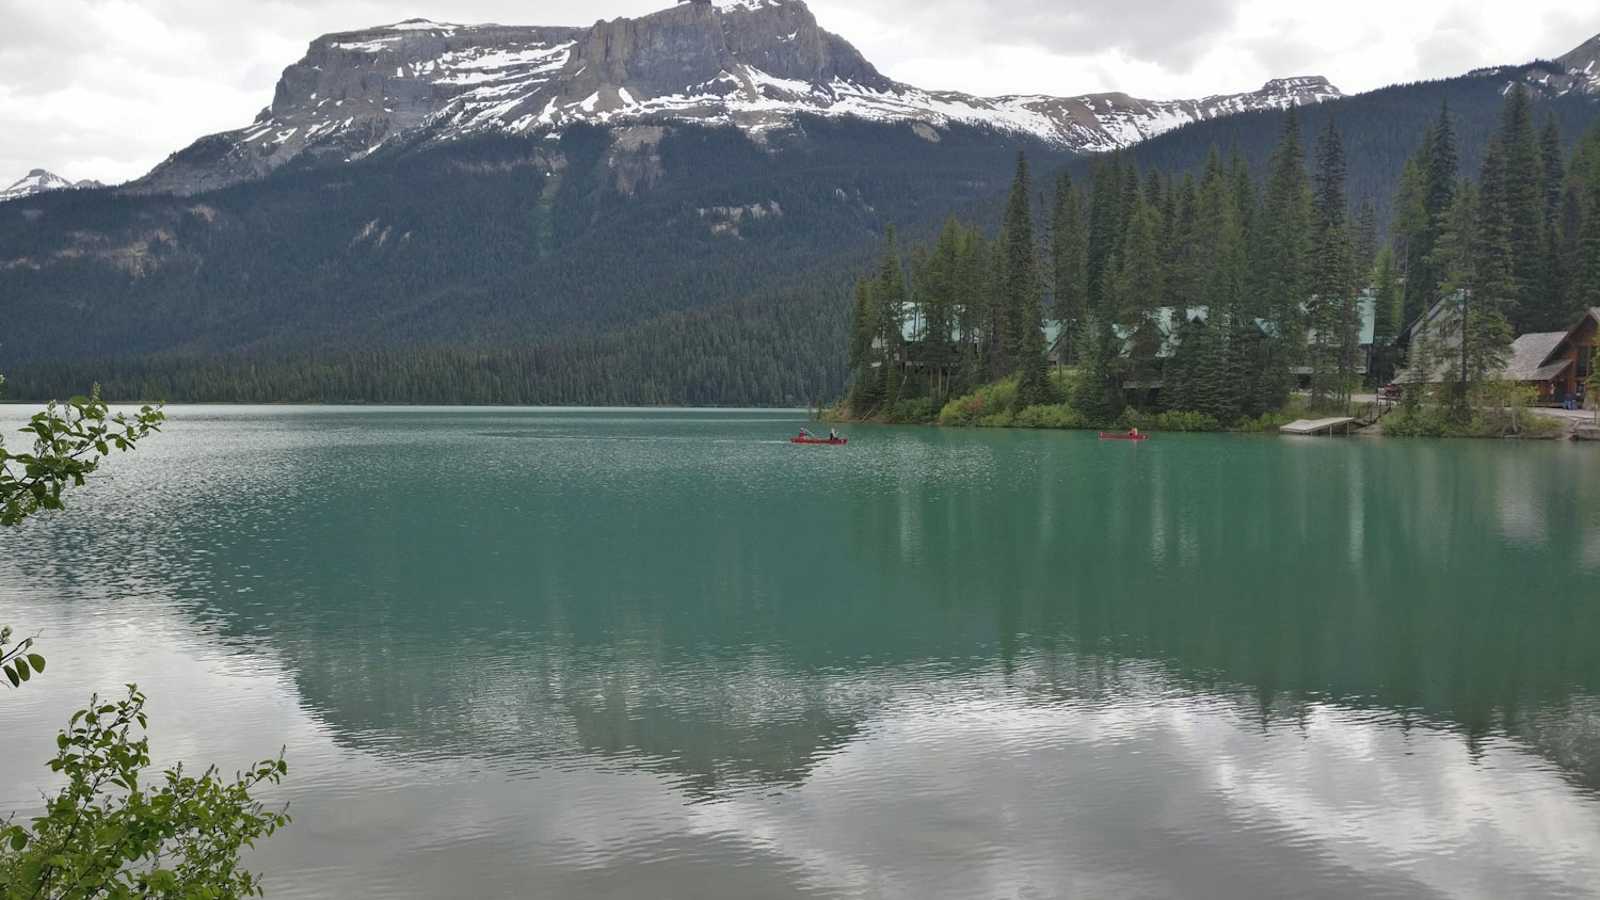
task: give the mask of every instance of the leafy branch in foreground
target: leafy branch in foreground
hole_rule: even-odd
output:
[[[144,786],[143,779],[151,765],[144,695],[129,684],[127,699],[102,704],[97,696],[57,736],[58,753],[48,766],[69,781],[47,804],[45,813],[27,825],[0,824],[0,899],[57,898],[68,900],[96,897],[227,898],[263,895],[259,877],[239,867],[239,853],[288,824],[287,807],[270,811],[251,794],[262,786],[279,784],[288,771],[282,753],[225,782],[213,766],[197,777],[186,775],[181,765],[161,773],[158,788]]]
[[[5,447],[4,434],[0,432],[0,527],[14,527],[38,512],[64,509],[63,494],[68,487],[80,487],[113,450],[124,452],[134,449],[140,441],[159,430],[166,417],[161,410],[146,405],[135,414],[112,415],[96,389],[87,397],[76,397],[63,404],[53,402],[32,417],[20,431],[33,437],[32,452],[13,454]],[[46,659],[34,649],[34,638],[28,637],[11,646],[11,627],[0,628],[0,670],[13,689],[45,670]],[[0,389],[4,389],[4,379],[0,376]]]
[[[139,441],[159,430],[166,417],[161,410],[147,405],[131,416],[120,413],[112,417],[97,388],[87,397],[75,397],[64,404],[53,402],[31,418],[21,431],[34,437],[32,453],[13,454],[4,446],[4,436],[0,434],[0,526],[15,526],[37,512],[64,509],[62,494],[68,486],[81,487],[113,449],[124,452],[133,449]]]
[[[12,630],[9,626],[0,627],[0,669],[14,688],[31,678],[32,674],[44,672],[46,661],[41,654],[27,652],[33,647],[34,637],[25,638],[13,647],[6,649],[11,642]]]

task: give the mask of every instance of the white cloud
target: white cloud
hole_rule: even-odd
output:
[[[812,7],[824,26],[846,36],[890,76],[926,87],[958,89],[980,94],[1121,91],[1144,97],[1184,97],[1252,89],[1273,76],[1323,73],[1348,91],[1461,72],[1478,66],[1559,55],[1600,31],[1600,10],[1579,11],[1557,0],[1490,6],[1451,0],[1350,0],[1337,4],[1284,4],[1276,0],[1086,0],[1065,5],[1046,0],[876,0],[870,6],[842,0],[813,0]],[[548,0],[533,7],[517,0],[463,0],[433,9],[395,0],[237,2],[233,0],[0,0],[7,33],[0,41],[0,182],[40,164],[69,178],[133,178],[200,135],[243,125],[270,101],[277,76],[317,35],[425,15],[449,20],[582,25],[604,16],[638,15],[666,5],[666,0],[606,0],[601,9],[584,0]]]

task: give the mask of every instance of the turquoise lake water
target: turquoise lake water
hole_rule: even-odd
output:
[[[0,697],[0,812],[36,806],[57,726],[90,694],[136,680],[150,696],[157,756],[236,768],[287,745],[292,826],[251,858],[274,897],[1579,897],[1600,886],[1600,451],[1573,445],[1160,435],[1146,445],[1104,444],[1085,434],[854,427],[848,448],[789,446],[804,416],[789,412],[174,407],[169,430],[74,495],[70,511],[0,534],[0,620],[40,637],[51,664],[43,679]],[[0,406],[0,427],[12,433],[28,410]]]

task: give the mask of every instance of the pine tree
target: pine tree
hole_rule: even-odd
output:
[[[922,342],[922,356],[929,378],[929,395],[941,406],[946,396],[946,376],[956,361],[957,350],[953,338],[957,325],[961,255],[962,227],[953,216],[943,225],[933,251],[921,267],[918,296],[924,323]]]
[[[1186,176],[1180,187],[1174,190],[1174,214],[1165,256],[1164,305],[1179,308],[1197,305],[1200,294],[1200,245],[1198,191],[1192,176]]]
[[[1249,312],[1247,303],[1248,255],[1244,230],[1245,211],[1239,208],[1242,196],[1237,183],[1238,163],[1227,173],[1213,152],[1200,187],[1199,216],[1203,262],[1201,302],[1205,308],[1208,330],[1196,363],[1197,390],[1196,410],[1215,417],[1220,423],[1231,424],[1253,403],[1251,367],[1242,357],[1245,337],[1255,328],[1255,317]]]
[[[1072,182],[1069,174],[1064,173],[1058,178],[1052,224],[1052,255],[1054,282],[1054,316],[1061,326],[1061,346],[1063,351],[1072,346],[1076,338],[1076,327],[1086,312],[1087,296],[1087,233],[1082,196]]]
[[[1120,155],[1113,155],[1110,159],[1099,163],[1094,170],[1086,251],[1086,276],[1085,280],[1086,312],[1101,314],[1104,320],[1107,309],[1105,293],[1109,283],[1108,272],[1114,269],[1114,256],[1121,242],[1122,226],[1119,218],[1122,177]]]
[[[1378,213],[1375,203],[1369,198],[1363,201],[1357,214],[1352,238],[1353,256],[1356,278],[1355,284],[1358,289],[1370,286],[1379,250],[1379,236]]]
[[[1307,264],[1311,249],[1313,217],[1311,192],[1301,140],[1298,113],[1290,109],[1282,137],[1274,153],[1260,213],[1260,224],[1250,266],[1257,282],[1252,292],[1261,306],[1256,314],[1270,323],[1271,335],[1262,363],[1268,367],[1259,383],[1259,405],[1281,404],[1291,386],[1290,368],[1304,344],[1305,325],[1302,309],[1311,279]]]
[[[1544,190],[1543,231],[1541,238],[1542,262],[1540,268],[1541,281],[1537,288],[1537,295],[1543,298],[1543,326],[1556,330],[1569,324],[1575,307],[1570,297],[1567,246],[1562,219],[1566,188],[1566,173],[1559,125],[1553,114],[1548,119],[1540,140],[1542,182]]]
[[[1169,410],[1195,410],[1198,400],[1198,368],[1197,361],[1202,349],[1204,323],[1197,317],[1182,316],[1176,330],[1173,353],[1164,366],[1163,377],[1162,402]]]
[[[904,369],[904,337],[903,332],[907,294],[903,263],[899,251],[896,230],[892,225],[888,230],[886,250],[880,263],[877,281],[872,292],[877,319],[877,338],[883,348],[879,357],[884,368],[882,406],[892,407],[900,400]]]
[[[1025,155],[1019,153],[1016,174],[1003,225],[999,297],[1007,312],[1006,354],[1010,364],[1021,377],[1018,396],[1023,405],[1049,402],[1051,393],[1043,334],[1041,283],[1039,276],[1031,207],[1030,173]]]
[[[1109,424],[1122,413],[1120,340],[1116,337],[1111,321],[1091,311],[1085,318],[1079,337],[1079,375],[1070,401],[1073,407],[1092,422]]]
[[[1165,294],[1162,282],[1161,250],[1159,244],[1159,213],[1138,197],[1132,210],[1122,255],[1123,267],[1117,282],[1116,295],[1120,303],[1118,320],[1132,331],[1132,342],[1129,355],[1132,379],[1147,384],[1159,374],[1159,356],[1165,340],[1159,307]]]
[[[1423,218],[1422,230],[1409,241],[1406,265],[1405,304],[1408,322],[1425,313],[1432,305],[1436,288],[1442,277],[1433,262],[1444,221],[1454,202],[1459,172],[1459,160],[1453,120],[1447,101],[1441,108],[1440,117],[1419,151],[1418,164],[1422,180]]]
[[[1501,148],[1503,171],[1499,197],[1494,201],[1504,208],[1511,265],[1512,293],[1504,301],[1507,314],[1519,332],[1555,329],[1564,314],[1551,308],[1549,297],[1540,291],[1546,282],[1544,242],[1546,235],[1544,161],[1532,117],[1531,99],[1525,87],[1519,84],[1507,95],[1498,142]]]
[[[1347,172],[1342,137],[1331,120],[1318,145],[1315,201],[1314,252],[1311,293],[1308,312],[1311,334],[1312,404],[1318,406],[1332,402],[1344,403],[1348,400],[1352,370],[1351,311],[1355,303],[1351,280],[1353,271],[1347,216],[1346,182]]]
[[[958,298],[956,320],[960,335],[956,375],[951,394],[969,390],[984,381],[984,330],[989,319],[988,268],[989,250],[981,232],[975,228],[963,228],[959,236],[959,249],[956,281]]]
[[[849,359],[853,375],[853,382],[850,405],[856,415],[865,415],[881,406],[883,399],[883,373],[876,343],[878,332],[878,314],[873,295],[874,281],[863,277],[856,284],[854,310],[852,318],[852,336]]]
[[[1394,344],[1403,321],[1403,298],[1393,250],[1386,248],[1379,252],[1374,273],[1374,321],[1372,379],[1376,387],[1392,382],[1397,361],[1394,352]]]
[[[1413,260],[1411,247],[1424,241],[1429,222],[1426,200],[1427,188],[1419,153],[1408,159],[1403,168],[1394,200],[1391,244],[1396,272],[1401,279],[1407,279]],[[1414,321],[1422,313],[1403,298],[1400,322],[1403,328]],[[1416,291],[1415,296],[1419,305],[1424,293]],[[1425,138],[1425,146],[1432,140]]]
[[[1588,187],[1588,195],[1580,235],[1579,263],[1582,273],[1581,305],[1588,308],[1600,308],[1600,178],[1594,178]]]

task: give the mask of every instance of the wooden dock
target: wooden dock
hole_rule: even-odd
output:
[[[1359,427],[1357,417],[1341,417],[1311,420],[1300,420],[1278,428],[1280,434],[1310,436],[1326,434],[1330,436],[1336,434],[1349,434],[1353,426]]]

